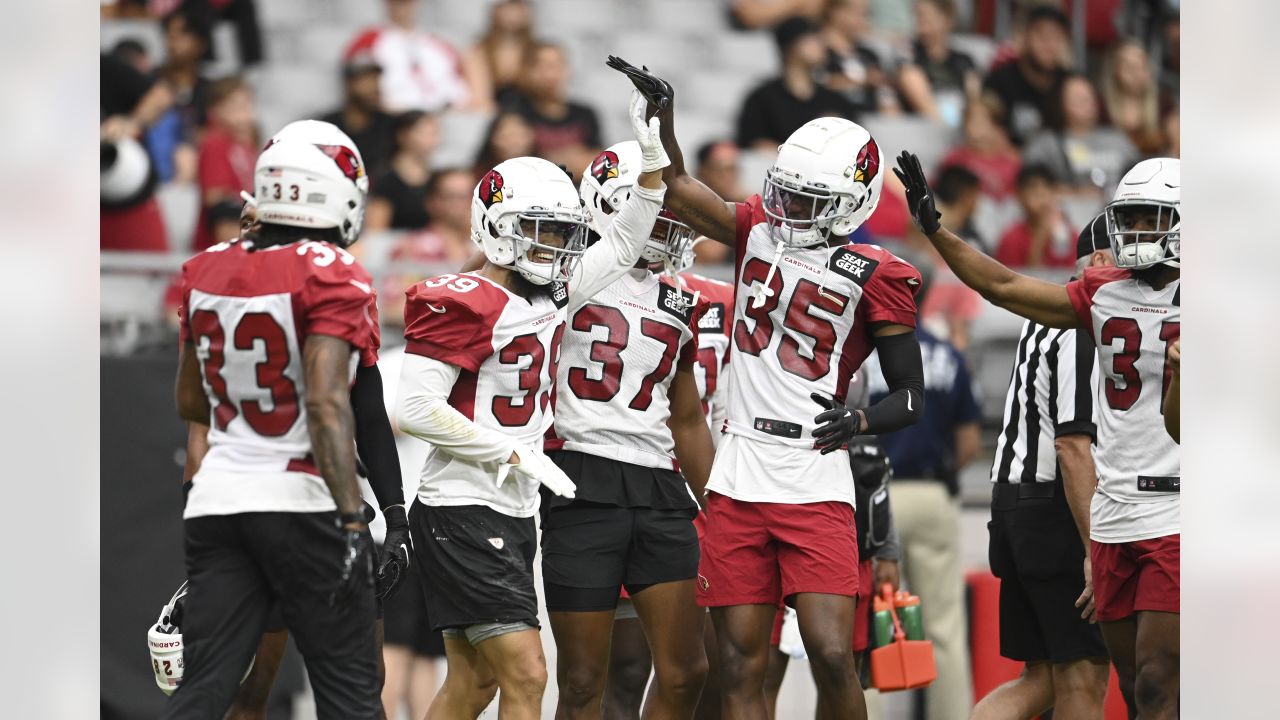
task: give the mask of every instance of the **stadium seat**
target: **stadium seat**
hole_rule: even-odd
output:
[[[872,135],[879,145],[886,165],[892,166],[894,158],[903,150],[909,150],[918,156],[923,167],[927,169],[936,168],[953,143],[953,131],[941,124],[921,117],[872,114],[863,116],[859,121]]]
[[[633,16],[631,5],[617,0],[541,0],[534,5],[536,27],[552,32],[568,30],[598,31],[602,28],[633,28],[642,25],[642,20]],[[487,13],[483,16],[487,22]]]
[[[440,128],[442,141],[432,160],[434,167],[470,167],[483,141],[491,116],[487,113],[455,111],[450,110],[440,114]]]
[[[952,48],[970,57],[974,62],[980,74],[985,74],[991,63],[998,49],[997,43],[989,37],[975,34],[953,34],[950,43]]]
[[[266,115],[275,114],[277,120],[283,115],[290,115],[284,122],[325,112],[337,106],[341,102],[340,81],[332,66],[270,64],[262,68],[258,77],[257,94],[266,132],[272,132],[279,127],[265,123]]]
[[[299,32],[297,40],[296,56],[290,58],[291,63],[304,64],[316,69],[321,69],[332,73],[334,77],[338,77],[343,56],[346,48],[363,26],[357,25],[346,27],[327,24],[309,26]]]
[[[270,2],[257,3],[258,17],[265,35],[273,35],[277,30],[297,28],[301,22],[332,22],[332,8],[328,2],[314,2],[314,0],[270,0]],[[379,12],[381,3],[377,3]],[[359,3],[373,5],[376,3]]]
[[[108,52],[122,40],[129,39],[138,41],[145,49],[153,64],[158,66],[165,58],[165,48],[162,30],[158,23],[140,20],[112,20],[102,22],[100,28],[100,47],[103,52]]]
[[[641,3],[645,18],[654,29],[667,33],[686,33],[694,31],[701,35],[724,33],[728,27],[727,5],[720,0],[648,0]]]
[[[779,73],[781,64],[776,44],[769,33],[761,31],[750,31],[746,32],[735,32],[703,38],[709,54],[708,63],[720,68],[735,71],[752,76],[773,76]]]
[[[676,122],[677,136],[684,154],[688,169],[692,172],[696,172],[696,153],[703,144],[713,140],[732,139],[734,131],[732,117],[721,113],[705,112],[682,112]]]
[[[158,186],[155,195],[160,210],[163,217],[170,250],[176,253],[186,253],[191,251],[195,232],[200,212],[200,195],[198,186],[194,183],[167,182]]]
[[[729,123],[736,124],[739,113],[748,94],[768,78],[768,74],[755,74],[740,70],[711,70],[689,73],[677,90],[681,110],[688,108],[695,108],[704,113],[716,113],[722,115]]]
[[[776,157],[776,153],[747,149],[741,152],[739,161],[740,169],[739,176],[742,187],[751,193],[758,192],[763,185],[766,173],[772,167]]]
[[[975,373],[975,380],[980,389],[983,419],[988,426],[995,426],[1001,421],[1011,372],[1016,358],[1018,342],[1023,319],[999,307],[983,301],[981,312],[970,327],[970,346],[967,354]]]

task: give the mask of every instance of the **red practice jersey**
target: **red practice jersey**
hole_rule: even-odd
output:
[[[245,243],[229,242],[213,246],[185,263],[181,277],[180,338],[194,345],[211,408],[209,450],[195,478],[184,517],[258,511],[318,512],[337,508],[314,463],[306,415],[303,355],[306,339],[315,334],[345,339],[352,348],[351,376],[358,364],[376,364],[379,341],[376,300],[369,275],[350,253],[326,242],[301,241],[252,251]]]
[[[1100,542],[1129,542],[1180,533],[1180,449],[1165,430],[1163,418],[1165,391],[1172,375],[1167,363],[1168,346],[1180,336],[1180,278],[1157,290],[1120,268],[1088,268],[1081,278],[1066,286],[1081,325],[1091,333],[1097,347],[1100,374],[1096,397],[1097,443],[1094,456],[1099,482],[1091,508],[1091,538]]]

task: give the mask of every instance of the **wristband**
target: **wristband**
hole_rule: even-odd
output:
[[[384,522],[388,528],[395,527],[408,526],[407,514],[403,504],[394,504],[383,509]]]

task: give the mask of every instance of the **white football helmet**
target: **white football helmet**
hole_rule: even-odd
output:
[[[255,194],[260,222],[308,228],[339,228],[344,246],[349,246],[357,240],[363,223],[368,180],[362,159],[354,143],[335,126],[317,121],[302,121],[288,126],[270,140],[259,157],[255,171]]]
[[[822,117],[810,121],[797,130],[781,145],[774,166],[767,171],[763,194],[764,211],[774,229],[775,237],[790,248],[804,248],[827,242],[830,238],[847,236],[866,220],[877,206],[883,184],[883,157],[877,144],[866,129],[846,118]]]
[[[1171,158],[1153,158],[1138,163],[1123,176],[1112,200],[1105,208],[1108,235],[1117,267],[1139,269],[1161,264],[1180,268],[1180,160]]]
[[[544,159],[533,157],[519,157],[502,162],[484,175],[473,192],[472,213],[472,236],[491,263],[517,271],[530,282],[539,285],[569,281],[586,246],[588,225],[582,202],[569,176],[557,166]]]
[[[601,235],[611,225],[617,213],[629,199],[640,174],[641,156],[639,145],[634,139],[613,145],[601,152],[583,172],[579,188],[580,194],[590,216],[593,229]],[[691,256],[693,232],[689,226],[679,221],[676,216],[664,207],[660,211],[641,258],[651,264],[662,263],[667,272],[678,273],[688,265],[681,266],[687,253]]]
[[[183,681],[184,675],[184,648],[181,627],[181,618],[188,591],[188,584],[185,580],[162,609],[157,622],[150,627],[148,633],[148,646],[152,661],[152,667],[158,687],[167,695],[172,695]],[[254,665],[255,654],[241,679],[241,683],[248,677]]]

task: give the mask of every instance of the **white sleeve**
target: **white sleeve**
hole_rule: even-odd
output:
[[[441,361],[414,354],[405,354],[398,388],[395,414],[400,430],[423,440],[460,459],[472,462],[506,461],[517,445],[516,441],[492,429],[481,427],[448,404],[448,398],[461,370],[457,367]]]
[[[586,250],[568,286],[568,308],[571,313],[635,265],[645,246],[661,209],[666,189],[665,185],[657,189],[649,189],[635,184],[630,197],[599,241]]]

